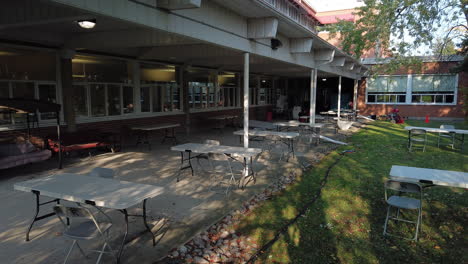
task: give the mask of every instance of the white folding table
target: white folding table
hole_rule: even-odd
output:
[[[393,165],[390,172],[390,176],[392,179],[404,181],[415,182],[432,185],[433,185],[464,188],[468,188],[468,173],[464,172],[452,171],[433,169],[412,167],[402,166]]]
[[[261,149],[255,148],[248,148],[232,146],[216,145],[205,144],[195,143],[188,143],[184,144],[178,145],[171,147],[171,151],[179,151],[181,155],[181,162],[179,172],[177,176],[177,181],[179,181],[179,177],[181,172],[186,169],[191,169],[192,176],[194,174],[194,170],[192,165],[191,160],[197,157],[198,155],[211,153],[216,154],[223,154],[232,159],[236,161],[238,157],[242,158],[242,162],[244,169],[244,175],[240,182],[240,187],[245,187],[246,184],[252,180],[255,182],[255,173],[253,169],[253,157],[261,153]],[[184,153],[187,153],[187,157],[185,157]],[[184,165],[186,161],[189,164]]]
[[[293,157],[295,156],[294,151],[294,139],[298,137],[299,137],[300,134],[296,132],[284,132],[278,131],[256,130],[249,130],[248,132],[249,136],[250,136],[254,137],[251,139],[255,139],[255,137],[261,137],[263,138],[272,136],[280,138],[282,143],[283,143],[288,147],[287,160],[288,161],[289,160],[289,156],[291,153]],[[239,130],[232,133],[235,135],[238,135],[240,138],[241,141],[244,134],[243,130]]]
[[[306,128],[309,132],[311,128],[313,131],[312,135],[317,138],[316,144],[319,144],[320,140],[320,136],[321,130],[324,126],[326,124],[322,123],[316,123],[312,124],[303,122],[301,122],[294,120],[289,120],[291,121],[281,122],[275,122],[274,125],[276,125],[279,131],[283,130],[280,128],[284,128],[287,130],[292,127]]]
[[[151,230],[147,222],[146,215],[146,203],[147,199],[155,197],[165,192],[162,187],[112,179],[88,176],[79,174],[63,173],[26,181],[14,184],[14,189],[19,191],[32,192],[36,197],[36,210],[35,215],[27,231],[26,240],[29,241],[29,233],[33,225],[36,221],[53,216],[55,213],[49,213],[38,217],[40,206],[53,202],[60,203],[60,200],[64,200],[117,210],[124,214],[126,226],[125,233],[118,254],[118,263],[122,254],[129,227],[128,216],[139,216],[143,218],[143,222],[147,230],[152,236],[154,247],[156,244],[155,235]],[[142,203],[143,212],[142,215],[129,215],[127,209],[135,206]],[[40,195],[54,198],[54,200],[40,203]]]
[[[225,127],[227,125],[228,121],[232,121],[231,122],[232,127],[235,127],[234,120],[239,116],[235,115],[217,115],[219,116],[214,116],[206,118],[209,120],[213,120],[217,122],[218,122],[218,124],[215,128],[215,129],[219,129],[221,132],[221,129]]]
[[[164,135],[163,139],[161,143],[164,143],[167,138],[172,139],[174,144],[177,144],[177,140],[175,134],[175,129],[176,127],[180,127],[180,123],[169,123],[165,124],[151,125],[137,126],[133,126],[129,128],[134,131],[138,131],[142,132],[136,136],[138,136],[136,145],[143,144],[147,144],[149,148],[150,149],[151,149],[151,145],[148,139],[148,137],[149,133],[155,131],[160,130],[164,130]],[[171,133],[168,133],[170,129]]]
[[[249,128],[258,128],[270,130],[275,130],[278,128],[273,123],[269,122],[254,120],[249,120]]]
[[[423,127],[409,126],[405,126],[404,130],[408,130],[408,132],[409,134],[412,129],[421,129],[427,131],[425,132],[434,133],[452,133],[459,134],[461,135],[461,139],[455,138],[461,142],[461,151],[463,151],[464,141],[465,134],[468,134],[468,130],[456,129],[451,129],[443,128],[445,129],[439,128]]]

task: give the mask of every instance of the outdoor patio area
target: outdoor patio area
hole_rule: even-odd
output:
[[[0,219],[1,226],[0,237],[2,241],[0,252],[5,263],[57,263],[65,258],[69,244],[61,235],[62,227],[57,218],[53,217],[36,222],[31,232],[31,241],[25,242],[26,231],[34,213],[35,198],[32,194],[12,190],[15,183],[59,173],[73,173],[86,174],[96,167],[110,168],[115,170],[115,179],[163,187],[163,194],[148,200],[147,207],[149,222],[156,225],[152,230],[158,232],[159,243],[153,248],[151,236],[147,233],[140,218],[130,217],[129,235],[122,259],[122,263],[151,263],[165,257],[170,250],[183,244],[196,234],[218,221],[228,213],[239,208],[243,203],[275,182],[282,176],[292,174],[301,175],[304,168],[317,161],[337,145],[322,140],[317,147],[308,135],[302,136],[295,140],[295,158],[291,157],[288,162],[277,150],[266,151],[254,159],[253,166],[257,173],[256,182],[250,182],[243,190],[235,187],[225,195],[226,185],[217,185],[223,178],[226,183],[230,176],[226,164],[220,161],[214,161],[214,167],[218,172],[210,172],[211,167],[207,160],[193,161],[195,173],[192,177],[189,170],[182,171],[179,183],[176,178],[180,167],[180,152],[170,150],[171,143],[160,144],[161,138],[159,134],[150,137],[152,145],[151,151],[146,145],[125,145],[122,152],[98,154],[88,157],[65,158],[65,167],[62,171],[52,167],[56,165],[54,158],[43,164],[9,170],[0,183],[2,203],[1,208],[4,213]],[[182,133],[177,133],[179,143],[194,142],[202,143],[207,139],[219,140],[222,145],[241,146],[239,136],[233,135],[235,128],[226,128],[220,131],[207,128],[202,130],[194,131],[189,137]],[[123,214],[115,210],[105,210],[112,218],[114,225],[111,232],[111,245],[115,248],[120,244],[125,227]],[[320,134],[342,141],[350,131],[335,133],[335,126],[328,122]],[[70,256],[70,263],[82,263],[82,256],[76,251]],[[233,162],[234,173],[237,179],[241,177],[242,164]],[[51,209],[54,203],[41,208],[41,214]],[[115,260],[109,256],[104,256],[103,263],[110,263]],[[253,141],[249,147],[261,147],[261,143]],[[131,208],[129,214],[141,210],[138,208]],[[130,143],[137,140],[133,137],[125,141]],[[96,254],[91,256],[91,260],[95,258]]]

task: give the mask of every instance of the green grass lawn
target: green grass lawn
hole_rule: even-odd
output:
[[[408,152],[406,147],[407,133],[402,127],[409,125],[438,127],[441,123],[431,122],[427,124],[417,121],[410,121],[406,124],[397,125],[377,120],[349,138],[350,146],[344,146],[331,153],[298,181],[281,194],[266,202],[246,217],[239,228],[242,234],[250,235],[260,246],[271,240],[277,231],[297,215],[299,210],[316,194],[329,166],[337,160],[341,151],[353,148],[357,152],[345,154],[331,170],[328,178],[320,194],[305,213],[267,250],[259,256],[256,263],[468,263],[466,227],[468,223],[468,192],[462,188],[433,187],[424,189],[422,228],[419,243],[393,238],[386,238],[382,235],[386,209],[383,184],[388,177],[392,165],[400,165],[460,171],[468,171],[468,144],[465,143],[464,154],[447,148],[437,149],[437,135],[430,135],[426,152]],[[413,230],[404,225],[393,226],[393,230],[411,236]],[[455,123],[456,127],[468,129],[465,123]]]

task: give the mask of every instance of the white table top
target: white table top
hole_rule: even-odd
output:
[[[172,124],[166,123],[168,124],[151,125],[139,126],[130,127],[130,129],[135,130],[143,130],[147,131],[164,129],[169,128],[179,127],[181,125],[178,123],[170,123]]]
[[[300,126],[307,126],[315,128],[321,128],[326,124],[322,123],[316,123],[312,124],[305,122],[301,122],[294,120],[290,120],[292,121],[281,122],[277,122],[273,123],[274,125],[279,126],[297,127]]]
[[[49,176],[42,178],[30,180],[14,184],[14,190],[29,192],[34,190],[39,191],[41,195],[74,202],[84,203],[87,201],[93,201],[96,206],[120,210],[129,208],[139,204],[145,199],[152,198],[163,193],[164,189],[161,187],[151,185],[135,183],[131,182],[105,178],[88,176],[79,174],[64,173]]]
[[[426,131],[426,132],[439,133],[451,133],[464,134],[468,134],[468,130],[456,129],[443,129],[439,128],[423,127],[409,126],[405,126],[404,130],[421,129],[422,129]]]
[[[320,115],[316,115],[315,118],[316,119],[324,119],[326,118]],[[299,116],[300,119],[306,119],[310,118],[310,116]]]
[[[258,128],[268,129],[272,129],[272,130],[276,129],[276,126],[272,123],[263,121],[253,120],[249,120],[249,127]]]
[[[293,139],[294,138],[298,137],[300,134],[296,132],[281,132],[275,131],[257,130],[249,130],[249,135],[252,136],[264,137],[269,136],[277,136],[281,138]],[[244,131],[243,130],[239,130],[232,133],[235,135],[240,135],[240,136],[244,135]]]
[[[207,144],[191,143],[187,143],[185,144],[178,145],[171,147],[171,150],[176,151],[184,152],[189,151],[200,154],[205,153],[224,154],[235,155],[243,157],[252,157],[262,152],[262,150],[257,148],[246,148],[242,147],[230,146],[219,145],[219,146]]]
[[[422,168],[402,166],[393,165],[390,172],[390,177],[394,179],[399,180],[414,182],[430,183],[436,185],[446,186],[453,187],[468,188],[468,173],[463,172],[442,170]]]

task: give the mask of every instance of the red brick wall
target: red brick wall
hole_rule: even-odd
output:
[[[462,87],[468,87],[468,75],[465,73],[459,73],[458,78],[458,86],[457,105],[397,105],[397,107],[400,111],[400,115],[406,117],[422,118],[429,114],[430,117],[445,118],[464,118],[468,114],[464,112],[463,107],[465,96],[462,91]],[[358,109],[361,111],[360,114],[365,115],[382,115],[389,114],[393,107],[393,104],[365,104],[365,93],[366,83],[365,79],[360,84],[358,91]],[[449,69],[453,67],[456,63],[453,62],[449,63],[425,63],[422,70],[417,73],[427,74],[438,73],[449,73]],[[399,70],[394,74],[409,74],[407,73],[417,74],[412,70]]]

